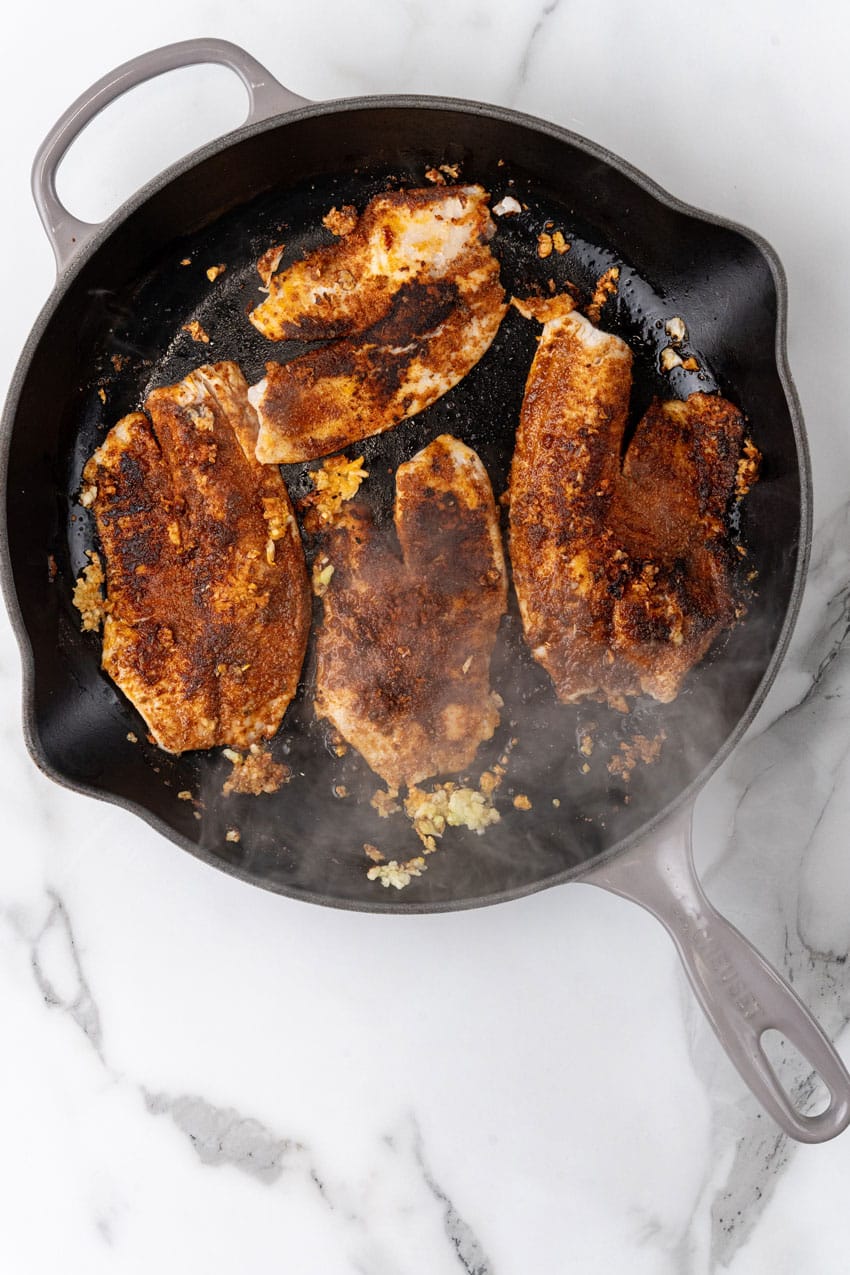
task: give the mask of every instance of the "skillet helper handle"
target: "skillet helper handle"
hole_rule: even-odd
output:
[[[283,86],[260,63],[238,46],[227,41],[210,38],[200,38],[167,45],[133,58],[102,77],[73,103],[52,128],[36,154],[31,175],[32,190],[37,209],[55,254],[58,274],[62,272],[98,229],[98,225],[76,219],[63,205],[56,191],[56,172],[69,147],[86,126],[105,108],[128,90],[169,71],[194,65],[213,63],[226,66],[240,78],[248,93],[249,108],[245,123],[249,125],[304,104],[309,101]]]
[[[850,1124],[850,1077],[833,1046],[798,997],[734,926],[718,913],[705,896],[695,874],[691,847],[693,806],[675,816],[655,834],[655,842],[644,843],[596,869],[583,879],[638,903],[660,920],[673,938],[694,991],[723,1047],[762,1106],[791,1138],[808,1143],[823,1142],[837,1135]],[[807,1116],[796,1109],[768,1060],[760,1040],[770,1028],[778,1031],[797,1049],[829,1090],[829,1104],[819,1115]]]

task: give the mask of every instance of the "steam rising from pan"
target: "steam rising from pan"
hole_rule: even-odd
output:
[[[748,237],[681,212],[592,153],[516,121],[450,109],[346,110],[285,125],[286,146],[275,135],[243,138],[174,179],[105,239],[47,316],[17,401],[8,482],[9,541],[15,588],[36,658],[37,675],[31,713],[43,763],[75,784],[127,803],[205,857],[281,891],[346,906],[409,910],[461,906],[538,888],[631,834],[699,777],[742,719],[771,661],[794,585],[800,533],[800,464],[783,381],[774,364],[776,296],[768,260]],[[219,789],[230,767],[217,755],[168,758],[147,744],[138,718],[99,672],[97,642],[80,633],[69,590],[92,535],[87,513],[75,503],[82,465],[112,422],[140,405],[150,387],[174,382],[210,357],[235,357],[249,380],[259,380],[269,350],[244,316],[258,298],[255,262],[266,246],[284,241],[292,257],[326,238],[320,220],[332,205],[363,204],[387,183],[417,183],[435,159],[462,160],[462,181],[480,181],[497,199],[510,191],[528,211],[500,223],[494,246],[508,290],[574,281],[586,291],[611,263],[621,266],[619,294],[603,311],[602,323],[630,341],[642,370],[632,407],[635,418],[651,394],[717,388],[748,411],[753,438],[765,457],[764,477],[743,507],[743,534],[759,577],[748,617],[691,677],[673,705],[639,704],[634,721],[648,734],[668,731],[661,760],[633,772],[627,788],[608,773],[604,760],[619,744],[625,720],[597,706],[559,707],[520,640],[515,610],[504,621],[493,679],[506,700],[503,735],[493,740],[493,752],[517,737],[504,787],[503,822],[480,837],[460,831],[400,897],[365,881],[362,841],[389,844],[389,821],[378,822],[366,799],[375,781],[356,756],[333,757],[312,717],[311,662],[273,750],[293,769],[291,782],[269,797],[222,799]],[[482,455],[497,494],[506,484],[512,434],[534,345],[532,326],[509,314],[488,354],[465,380],[427,412],[363,447],[370,497],[386,519],[394,469],[439,433],[454,433]],[[665,322],[672,315],[683,316],[704,377],[680,368],[662,375],[656,362]],[[539,260],[535,240],[548,219],[563,232],[571,250]],[[576,740],[588,720],[598,721],[589,774]],[[307,466],[284,471],[293,497],[306,493]],[[211,335],[202,348],[181,328],[194,317]],[[723,295],[755,297],[751,306],[721,313]],[[58,571],[52,583],[29,566],[52,555]],[[201,795],[203,820],[175,794],[186,789]],[[532,800],[530,811],[514,811],[509,786]],[[114,306],[89,307],[98,288],[114,297]],[[211,284],[205,268],[221,261],[228,270]],[[215,191],[215,206],[200,207],[199,192]],[[357,799],[332,796],[340,780]],[[195,227],[163,239],[163,226]],[[434,137],[456,139],[447,157]],[[224,841],[231,825],[241,829],[240,843]],[[73,387],[57,408],[56,385]],[[138,352],[115,368],[112,356]],[[78,389],[81,367],[92,376]]]

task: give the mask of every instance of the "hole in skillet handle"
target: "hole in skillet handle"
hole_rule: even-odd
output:
[[[138,87],[115,101],[88,125],[59,162],[56,175],[57,192],[63,204],[80,219],[96,224],[102,222],[160,172],[206,144],[242,125],[246,115],[247,95],[243,85],[223,67],[204,65],[173,71]]]
[[[228,41],[209,38],[199,38],[166,45],[135,57],[106,74],[71,104],[48,133],[35,156],[31,176],[32,192],[40,218],[53,248],[58,272],[62,272],[96,232],[99,226],[70,214],[56,190],[57,171],[66,153],[82,132],[98,115],[130,89],[135,88],[170,71],[206,64],[219,64],[229,69],[240,79],[248,97],[248,113],[244,123],[252,124],[302,104],[307,100],[281,85],[266,69],[241,47]]]
[[[691,844],[693,806],[684,806],[640,842],[588,872],[584,879],[645,907],[664,925],[674,942],[695,995],[729,1058],[764,1109],[788,1136],[805,1143],[824,1142],[840,1134],[850,1123],[850,1076],[831,1042],[798,996],[743,935],[714,909],[702,890],[694,869]],[[828,1101],[813,1113],[801,1109],[810,1094],[785,1088],[786,1069],[781,1066],[782,1080],[766,1052],[764,1038],[775,1057],[775,1032],[798,1052],[810,1078],[815,1073],[828,1092]]]
[[[801,1051],[776,1028],[765,1028],[759,1037],[759,1046],[777,1081],[787,1093],[792,1104],[799,1115],[806,1117],[820,1116],[829,1108],[832,1098],[829,1088]]]

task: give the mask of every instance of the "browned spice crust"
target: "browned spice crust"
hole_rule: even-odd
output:
[[[106,566],[108,602],[103,644],[103,667],[142,713],[158,745],[172,752],[223,745],[243,746],[274,734],[296,688],[307,639],[311,607],[303,551],[286,489],[278,471],[258,464],[251,452],[257,424],[246,398],[247,386],[235,363],[199,368],[180,384],[152,391],[145,405],[150,416],[137,412],[117,424],[85,467],[86,495],[93,507]]]
[[[558,696],[565,702],[599,698],[626,712],[627,697],[644,693],[666,702],[674,698],[687,671],[703,657],[714,638],[741,613],[733,586],[732,543],[724,520],[734,488],[745,426],[740,410],[718,395],[694,394],[684,401],[654,402],[638,425],[622,463],[620,459],[631,388],[631,352],[620,339],[600,331],[575,312],[570,296],[516,303],[546,325],[527,382],[510,479],[510,550],[527,643],[553,679]]]

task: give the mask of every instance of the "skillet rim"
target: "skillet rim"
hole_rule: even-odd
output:
[[[645,840],[696,796],[741,740],[763,704],[786,653],[799,614],[811,551],[813,514],[811,462],[802,411],[788,361],[787,343],[788,289],[784,268],[773,246],[757,232],[731,220],[682,201],[642,171],[608,149],[564,127],[514,109],[455,97],[383,94],[311,103],[237,128],[189,153],[151,179],[101,223],[58,277],[23,346],[9,386],[0,424],[0,584],[21,657],[23,734],[29,754],[42,773],[61,786],[126,810],[204,863],[249,885],[292,899],[348,911],[395,915],[445,913],[504,903],[583,877]],[[747,240],[768,264],[775,291],[777,307],[774,346],[775,367],[787,403],[797,455],[800,496],[799,537],[793,581],[782,625],[769,659],[751,699],[722,745],[688,786],[637,829],[588,861],[517,887],[459,900],[423,902],[385,901],[376,893],[374,903],[327,896],[318,892],[298,890],[273,881],[261,880],[185,837],[148,809],[125,797],[70,778],[48,761],[37,731],[34,701],[35,657],[17,598],[7,532],[7,502],[9,457],[21,393],[36,350],[61,301],[83,267],[126,220],[168,184],[211,157],[248,139],[304,119],[351,110],[402,109],[460,112],[530,129],[578,150],[619,172],[666,208],[702,223],[725,229]]]

